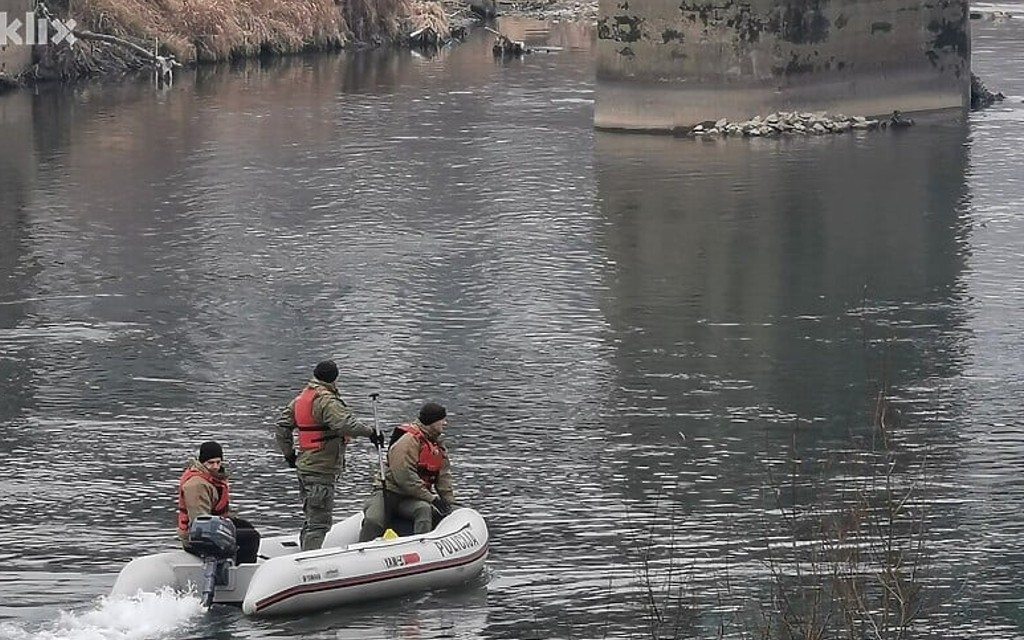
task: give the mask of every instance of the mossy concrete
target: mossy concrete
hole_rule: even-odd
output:
[[[865,116],[968,107],[970,99],[970,38],[967,0],[697,0],[599,0],[596,127],[612,129],[682,129],[710,119],[742,120],[776,111],[826,111]]]

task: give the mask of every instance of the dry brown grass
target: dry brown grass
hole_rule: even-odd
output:
[[[284,54],[310,50],[331,50],[354,43],[380,44],[394,39],[419,26],[429,24],[442,33],[447,33],[447,19],[439,3],[432,0],[277,0],[73,0],[73,15],[84,28],[129,39],[150,48],[158,39],[162,53],[170,53],[183,62],[205,62],[268,54]]]
[[[397,34],[400,24],[399,16],[407,14],[408,0],[340,0],[338,5],[346,22],[354,38],[358,41],[369,42],[385,34]]]
[[[441,3],[429,0],[412,0],[408,9],[410,32],[427,27],[431,28],[443,39],[450,37],[450,23],[444,7]]]

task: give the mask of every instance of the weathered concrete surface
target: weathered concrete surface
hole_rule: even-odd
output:
[[[0,41],[0,77],[15,78],[28,69],[32,62],[32,46],[21,44],[4,44]],[[0,0],[0,12],[6,13],[8,21],[16,19],[24,23],[26,12],[32,11],[33,5],[32,0]]]
[[[598,128],[647,129],[687,128],[704,121],[725,118],[740,120],[775,111],[826,111],[868,116],[969,106],[970,94],[970,41],[968,0],[642,0],[600,0],[598,28],[598,83],[594,122]]]

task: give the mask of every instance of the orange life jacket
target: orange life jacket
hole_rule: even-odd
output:
[[[210,473],[193,468],[189,468],[182,475],[179,481],[178,518],[178,532],[183,538],[187,537],[190,523],[184,495],[184,484],[193,477],[199,476],[214,486],[217,491],[218,496],[210,514],[218,516],[225,515],[229,510],[230,495],[229,484],[226,478],[217,477]]]
[[[294,417],[296,425],[299,430],[299,449],[306,451],[314,451],[323,448],[329,429],[314,419],[313,412],[313,403],[317,395],[317,389],[313,387],[307,387],[297,396],[294,406]]]
[[[412,424],[403,424],[398,427],[399,430],[413,436],[420,444],[419,454],[417,462],[417,472],[428,490],[432,489],[444,464],[444,452],[440,445],[431,441],[422,430]]]

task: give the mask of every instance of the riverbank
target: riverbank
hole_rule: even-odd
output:
[[[471,25],[476,19],[462,0],[346,0],[340,4],[333,0],[173,0],[78,0],[69,12],[70,0],[60,0],[51,6],[57,19],[76,21],[74,45],[34,46],[34,64],[19,76],[0,75],[0,92],[28,84],[96,77],[114,78],[157,66],[189,65],[299,53],[395,45],[416,46],[416,34],[429,33],[435,42],[447,42],[454,33]],[[517,2],[499,1],[496,6],[499,16],[532,18],[553,22],[597,23],[599,7],[597,0],[526,0]],[[1003,99],[1002,93],[990,91],[972,72],[971,108],[984,108]],[[973,20],[984,16],[972,13]]]
[[[64,81],[87,77],[124,75],[165,62],[172,67],[257,57],[400,44],[417,31],[428,27],[444,39],[450,37],[449,9],[440,0],[349,0],[337,5],[334,0],[204,0],[200,2],[185,0],[76,0],[71,8],[67,1],[41,9],[66,23],[74,19],[76,40],[71,46],[65,43],[35,47],[32,66],[15,76],[0,77],[0,88],[49,81]]]

